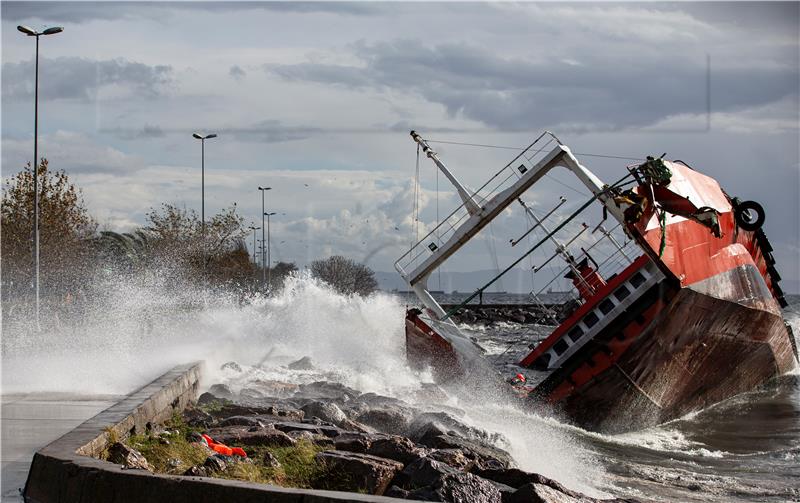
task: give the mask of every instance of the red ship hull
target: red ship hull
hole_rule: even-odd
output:
[[[659,287],[653,296],[653,303],[642,307],[640,315],[648,321],[640,332],[635,319],[615,336],[597,342],[586,352],[552,374],[537,390],[537,395],[551,403],[575,423],[593,431],[618,432],[655,425],[703,408],[743,392],[749,391],[792,369],[795,364],[794,349],[783,319],[779,313],[735,300],[718,298],[690,287],[680,289],[676,292]],[[759,280],[753,267],[740,267],[706,280],[704,286],[728,287],[731,283],[748,284]],[[735,298],[746,290],[738,288],[730,291]],[[768,291],[761,301],[774,303]]]
[[[791,370],[797,363],[797,349],[790,330],[783,320],[779,304],[784,302],[768,241],[759,226],[741,225],[740,207],[723,192],[716,181],[680,163],[668,163],[673,177],[668,185],[638,187],[639,194],[650,201],[646,211],[627,227],[630,235],[637,240],[644,254],[599,289],[519,364],[551,372],[534,390],[530,398],[548,403],[574,423],[591,430],[607,432],[629,431],[668,421],[755,388]],[[409,361],[431,366],[443,381],[466,372],[452,346],[410,310],[405,326]],[[654,211],[657,207],[670,209],[665,220]],[[704,219],[713,212],[714,222]]]

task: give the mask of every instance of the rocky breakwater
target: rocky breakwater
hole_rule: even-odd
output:
[[[451,317],[458,323],[489,325],[496,323],[537,324],[552,324],[554,320],[560,320],[576,306],[571,302],[564,304],[487,304],[483,305],[477,304],[470,304],[460,307]],[[442,305],[443,309],[448,312],[457,307],[457,305]]]
[[[396,398],[358,391],[341,384],[323,381],[301,384],[273,381],[258,381],[236,393],[223,384],[214,385],[200,397],[197,405],[162,425],[153,426],[151,432],[111,445],[106,454],[107,459],[130,467],[191,477],[218,477],[294,487],[348,491],[417,500],[468,503],[557,502],[591,502],[596,500],[570,490],[550,478],[516,469],[513,459],[502,447],[508,443],[501,435],[491,434],[467,425],[458,418],[464,413],[458,409],[424,410]],[[247,455],[225,455],[211,449],[208,438],[215,443],[243,450]],[[420,391],[429,401],[445,394],[434,385],[427,385]]]

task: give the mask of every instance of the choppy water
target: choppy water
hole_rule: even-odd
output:
[[[176,364],[198,359],[207,360],[207,384],[223,381],[244,387],[250,379],[276,379],[294,382],[337,381],[365,392],[371,391],[413,401],[422,383],[431,381],[430,374],[413,372],[406,366],[403,333],[404,299],[383,293],[366,298],[340,296],[309,278],[292,278],[283,292],[271,298],[256,298],[242,304],[238,298],[212,295],[209,299],[192,290],[154,284],[152,280],[98,286],[94,300],[81,307],[72,320],[65,317],[39,334],[7,318],[3,323],[2,392],[127,393]],[[456,407],[466,410],[464,421],[489,431],[502,433],[505,447],[522,468],[552,477],[570,487],[595,496],[626,495],[662,501],[800,501],[800,376],[794,373],[767,389],[734,398],[707,411],[649,430],[617,436],[597,435],[520,408],[490,389],[474,391],[467,396],[454,394],[446,403],[415,403],[421,407]],[[528,343],[547,334],[547,328],[501,325],[474,331],[475,338],[490,352],[490,362],[508,376]],[[311,356],[316,368],[310,371],[288,371],[286,364],[302,356]],[[219,367],[226,361],[240,362],[247,372],[235,375]],[[483,302],[514,302],[513,296],[486,296]],[[799,333],[800,315],[787,314]],[[800,312],[800,298],[794,297],[791,309]]]

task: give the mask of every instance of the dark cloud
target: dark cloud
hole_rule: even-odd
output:
[[[262,10],[282,12],[311,13],[327,13],[347,15],[370,15],[380,11],[380,6],[365,2],[270,2],[87,2],[5,2],[0,5],[3,20],[15,23],[33,19],[46,22],[59,23],[80,23],[95,20],[110,20],[124,18],[145,18],[158,20],[173,15],[175,11],[181,10],[221,12],[252,10]]]
[[[322,64],[310,62],[272,67],[267,70],[290,81],[306,81],[358,89],[389,89],[416,93],[430,101],[443,104],[451,116],[462,115],[499,129],[510,130],[557,126],[578,129],[612,129],[652,124],[668,116],[683,113],[704,113],[706,109],[707,62],[705,53],[663,50],[660,54],[646,51],[635,57],[630,52],[584,52],[573,60],[566,57],[541,57],[529,59],[504,57],[481,47],[459,44],[425,45],[418,41],[396,40],[374,44],[357,43],[354,52],[364,63],[358,66]],[[712,106],[715,111],[729,111],[766,104],[797,93],[799,79],[797,65],[768,65],[755,69],[739,67],[716,67],[711,59],[711,90]]]
[[[320,128],[308,126],[290,126],[276,120],[264,120],[249,127],[239,128],[223,128],[222,132],[233,136],[240,141],[247,141],[269,143],[275,143],[299,140],[305,139],[316,134],[324,132],[324,130]]]
[[[114,85],[123,86],[141,97],[152,98],[163,93],[172,83],[172,67],[163,65],[152,66],[120,59],[97,61],[74,57],[65,57],[53,59],[40,59],[40,98],[45,100],[62,99],[94,100],[97,90],[103,86]],[[4,99],[29,99],[33,96],[34,78],[34,61],[3,64],[2,95]]]
[[[246,76],[246,72],[239,66],[238,65],[235,65],[231,66],[229,71],[229,75],[236,80],[241,80]]]

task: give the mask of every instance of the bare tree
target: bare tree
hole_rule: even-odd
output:
[[[342,256],[332,256],[328,258],[315,261],[311,263],[311,272],[313,276],[327,283],[341,293],[350,294],[368,295],[376,290],[378,285],[373,272],[369,267]]]

